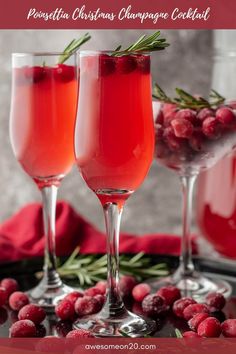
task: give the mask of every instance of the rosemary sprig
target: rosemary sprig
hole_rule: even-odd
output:
[[[176,337],[179,338],[183,338],[182,334],[179,329],[176,328],[175,331]]]
[[[58,271],[61,277],[65,279],[74,279],[79,280],[80,286],[90,285],[102,279],[106,279],[107,269],[107,259],[106,255],[98,258],[97,256],[93,255],[79,255],[79,248],[77,248],[66,261],[65,263],[58,267]],[[141,252],[130,258],[126,255],[120,255],[120,270],[121,274],[131,275],[136,277],[138,281],[141,281],[148,278],[163,276],[167,275],[168,273],[167,267],[165,263],[160,263],[155,265],[151,265],[151,261],[150,257],[145,256],[143,252]]]
[[[190,94],[182,89],[178,88],[175,89],[177,96],[178,97],[172,98],[168,97],[166,93],[163,90],[158,84],[155,84],[154,87],[153,94],[153,98],[154,98],[162,102],[168,103],[172,103],[176,104],[178,108],[188,108],[192,109],[197,110],[204,108],[216,108],[220,105],[224,103],[225,99],[224,97],[219,94],[219,93],[212,89],[210,95],[209,100],[204,99],[206,98],[200,97],[196,97]]]
[[[165,38],[160,38],[161,33],[160,31],[156,31],[151,35],[150,36],[144,35],[140,37],[137,41],[129,46],[125,49],[122,49],[122,45],[119,45],[111,55],[114,56],[120,56],[125,55],[130,52],[148,52],[164,50],[165,48],[169,46],[169,43],[167,43]]]
[[[68,60],[70,56],[78,50],[80,46],[88,41],[91,37],[89,33],[87,33],[78,39],[73,39],[67,46],[59,57],[58,64],[62,64],[67,60]]]

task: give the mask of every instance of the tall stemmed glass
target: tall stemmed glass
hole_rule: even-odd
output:
[[[77,104],[78,84],[76,54],[71,55],[70,59],[64,64],[58,64],[58,60],[63,53],[21,53],[12,55],[12,91],[10,125],[10,135],[12,147],[16,158],[26,172],[35,182],[42,194],[44,230],[46,241],[45,246],[44,269],[43,277],[40,283],[33,289],[28,292],[32,301],[49,309],[54,307],[63,296],[71,291],[71,288],[62,283],[56,269],[55,238],[55,219],[57,191],[64,176],[68,174],[74,162],[74,128]]]
[[[147,174],[153,158],[154,142],[154,127],[152,117],[151,82],[150,71],[150,54],[131,54],[118,57],[112,56],[112,52],[91,52],[81,51],[80,56],[80,91],[75,133],[75,150],[77,164],[86,183],[96,194],[102,205],[104,212],[107,236],[108,286],[105,305],[101,311],[96,315],[81,319],[75,323],[75,327],[90,329],[96,336],[120,336],[120,329],[132,336],[141,336],[152,331],[155,327],[155,323],[151,320],[146,319],[129,312],[125,307],[119,289],[119,231],[122,212],[126,200],[140,185]]]
[[[152,284],[155,289],[168,285],[175,285],[181,290],[184,296],[191,296],[200,301],[204,301],[207,294],[215,291],[223,293],[226,297],[230,295],[231,291],[231,286],[226,282],[220,279],[209,279],[200,272],[196,271],[192,258],[191,241],[191,230],[192,208],[194,185],[197,178],[200,172],[209,168],[222,158],[226,154],[231,152],[236,147],[236,116],[232,109],[223,103],[223,98],[220,106],[206,107],[207,102],[196,102],[194,96],[191,103],[189,97],[185,96],[188,104],[195,102],[197,109],[182,109],[177,104],[167,103],[153,102],[153,109],[155,117],[156,139],[156,149],[155,156],[158,163],[174,171],[179,177],[182,190],[182,225],[183,229],[182,236],[180,262],[178,269],[171,276],[157,281]],[[220,99],[217,95],[214,99]]]

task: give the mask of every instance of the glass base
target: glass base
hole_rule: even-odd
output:
[[[107,318],[103,316],[103,311],[95,315],[87,316],[80,319],[76,321],[73,325],[74,329],[85,329],[90,331],[96,337],[118,337],[125,336],[125,334],[130,337],[143,337],[154,332],[156,328],[156,323],[154,320],[142,317],[134,314],[126,310],[123,315],[116,318]]]
[[[47,284],[43,279],[35,288],[29,290],[27,293],[29,297],[31,302],[38,305],[42,307],[47,311],[53,311],[56,305],[68,294],[75,290],[75,289],[64,284],[63,284],[61,280],[58,284],[51,285],[51,286]]]
[[[192,297],[199,302],[204,302],[206,295],[210,292],[219,292],[223,294],[227,299],[231,295],[232,291],[232,287],[229,283],[225,281],[220,279],[216,280],[212,280],[195,271],[191,275],[184,276],[178,269],[172,276],[166,277],[156,281],[150,281],[149,284],[155,291],[164,286],[173,285],[179,288],[181,292],[182,296]]]

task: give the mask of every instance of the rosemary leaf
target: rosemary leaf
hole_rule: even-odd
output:
[[[58,64],[62,64],[69,59],[71,55],[75,53],[80,47],[82,45],[88,41],[91,37],[88,32],[86,34],[78,39],[73,39],[67,46],[59,57]]]

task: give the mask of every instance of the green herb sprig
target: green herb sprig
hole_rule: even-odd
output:
[[[100,280],[106,279],[107,271],[107,259],[106,255],[99,257],[92,255],[79,255],[79,248],[76,248],[69,258],[67,259],[65,263],[58,267],[58,271],[60,275],[63,279],[71,280],[78,279],[81,286],[90,285]],[[139,281],[141,281],[148,278],[164,276],[168,275],[167,267],[165,263],[160,263],[155,265],[151,265],[151,260],[149,257],[145,256],[143,252],[141,252],[131,258],[126,255],[120,255],[120,270],[121,274],[130,275],[134,276]]]
[[[58,64],[62,64],[69,59],[69,57],[77,51],[80,47],[82,45],[88,41],[89,41],[91,37],[89,33],[87,33],[78,39],[73,39],[67,46],[59,57]]]
[[[225,102],[225,98],[219,94],[219,93],[212,89],[211,91],[209,100],[207,100],[201,96],[197,97],[196,97],[192,95],[180,88],[176,88],[175,90],[177,95],[178,96],[174,98],[170,98],[157,83],[156,85],[155,83],[153,93],[153,98],[154,98],[162,102],[168,103],[172,103],[176,104],[178,108],[188,108],[196,110],[199,110],[203,108],[216,108]]]
[[[176,337],[179,338],[183,338],[183,336],[179,329],[176,328],[175,331]]]
[[[160,38],[161,33],[160,31],[156,31],[156,32],[149,36],[145,35],[141,36],[137,41],[126,48],[122,50],[122,45],[119,45],[114,51],[111,55],[114,56],[122,56],[127,54],[130,52],[150,52],[163,50],[170,45],[167,43],[165,38]]]

